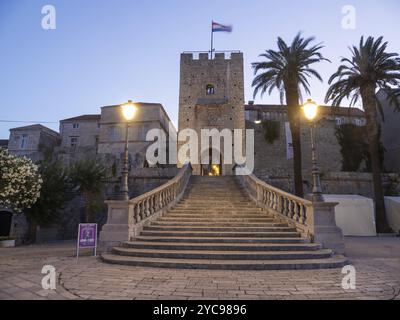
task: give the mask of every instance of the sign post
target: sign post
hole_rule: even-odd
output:
[[[96,256],[97,244],[97,224],[93,223],[86,223],[84,224],[79,224],[78,230],[77,251],[77,261],[78,263],[79,256],[79,252],[81,248],[84,249],[89,248],[94,249],[94,256]]]

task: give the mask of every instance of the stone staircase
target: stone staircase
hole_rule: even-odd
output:
[[[192,176],[187,189],[182,199],[176,206],[163,216],[144,228],[140,235],[131,241],[114,248],[110,253],[103,253],[102,259],[109,263],[138,266],[194,269],[251,270],[302,269],[334,268],[344,266],[347,261],[345,257],[340,255],[334,255],[330,249],[323,249],[320,244],[312,243],[305,239],[292,227],[268,214],[265,210],[258,208],[255,204],[247,195],[244,189],[238,185],[234,177],[206,177]]]

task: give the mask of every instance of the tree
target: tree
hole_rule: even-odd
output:
[[[322,79],[318,72],[309,66],[313,64],[322,61],[330,61],[323,57],[319,51],[324,47],[320,44],[310,45],[316,39],[313,37],[305,39],[301,37],[299,32],[290,45],[287,45],[279,36],[277,43],[279,51],[269,50],[259,56],[266,58],[266,61],[252,63],[255,77],[252,84],[254,88],[254,98],[260,90],[262,96],[267,90],[270,95],[274,89],[279,90],[282,104],[285,95],[292,138],[294,157],[294,161],[293,165],[294,171],[295,194],[303,198],[302,165],[300,131],[300,108],[301,90],[303,90],[308,94],[310,94],[308,78],[314,77],[321,81]],[[262,72],[257,75],[260,70]]]
[[[94,222],[96,213],[102,208],[102,198],[106,175],[106,170],[104,166],[92,159],[85,159],[77,162],[71,167],[70,176],[72,183],[76,186],[77,190],[82,193],[85,202],[86,222]]]
[[[382,107],[376,95],[378,89],[382,90],[388,95],[390,103],[396,108],[400,110],[400,103],[398,98],[400,82],[400,61],[397,53],[386,53],[387,42],[383,42],[383,37],[379,37],[376,41],[373,37],[368,37],[365,42],[362,36],[358,47],[354,46],[350,48],[351,54],[351,58],[342,58],[341,64],[336,72],[330,77],[329,82],[330,86],[326,95],[326,102],[332,101],[332,106],[338,106],[343,99],[350,99],[350,106],[353,106],[361,99],[366,118],[367,135],[373,180],[374,196],[376,207],[376,219],[378,232],[390,232],[390,228],[387,222],[385,210],[384,197],[381,174],[382,168],[380,157],[379,125],[378,112],[383,116]]]
[[[67,172],[63,166],[58,162],[53,162],[48,159],[39,164],[39,172],[43,180],[40,197],[34,205],[30,209],[26,210],[26,217],[30,224],[30,240],[35,242],[37,225],[42,224],[51,223],[57,221],[61,210],[63,209],[68,201],[72,199],[72,189]]]
[[[38,167],[29,159],[24,157],[20,157],[10,154],[6,150],[0,149],[0,206],[2,206],[12,210],[16,213],[21,213],[26,209],[31,207],[36,202],[40,195],[40,191],[42,183],[42,179],[38,171]]]

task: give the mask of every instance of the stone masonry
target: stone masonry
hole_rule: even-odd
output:
[[[189,128],[196,130],[200,138],[200,129],[245,129],[244,116],[244,91],[243,68],[243,54],[238,52],[232,52],[230,58],[226,58],[224,53],[216,53],[214,59],[209,59],[208,53],[199,53],[199,59],[194,59],[193,53],[185,53],[181,54],[180,75],[179,120],[179,131]],[[222,170],[222,175],[228,175],[232,174],[233,165],[223,165]],[[201,166],[196,164],[192,166],[194,174],[201,175]],[[201,150],[199,142],[199,164],[201,155],[210,150]],[[221,146],[221,157],[223,162],[223,146]]]

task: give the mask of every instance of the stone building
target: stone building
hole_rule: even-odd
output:
[[[165,133],[167,138],[171,135],[176,136],[176,130],[172,124],[169,117],[161,104],[153,103],[137,103],[137,109],[134,121],[129,127],[129,150],[132,166],[138,168],[142,168],[147,166],[145,159],[145,154],[148,146],[154,142],[146,141],[146,136],[150,129],[160,129]],[[124,151],[126,126],[125,121],[122,116],[119,105],[101,107],[101,111],[100,128],[98,144],[98,154],[112,154],[116,155],[122,159],[122,155]]]
[[[293,165],[293,154],[291,134],[287,113],[287,107],[283,105],[255,105],[251,102],[245,106],[246,128],[251,128],[255,130],[255,174],[260,176],[265,175],[268,171],[272,174],[281,174],[284,172],[291,172]],[[317,122],[316,137],[318,163],[322,172],[334,172],[341,171],[342,165],[342,156],[339,143],[335,135],[337,126],[349,123],[360,126],[365,125],[365,119],[364,112],[357,108],[352,108],[320,106]],[[311,142],[309,125],[304,117],[302,117],[301,124],[301,136],[303,169],[310,172],[311,166]],[[269,143],[266,140],[267,130],[263,124],[268,121],[275,122],[277,133],[276,131],[274,140]]]
[[[240,52],[231,52],[230,57],[226,57],[224,53],[216,53],[214,59],[209,59],[208,53],[200,53],[198,59],[194,58],[193,53],[181,53],[180,70],[179,111],[179,131],[189,128],[196,130],[200,138],[200,129],[245,129],[244,114],[244,91],[243,68],[243,54]],[[211,155],[214,150],[201,150],[201,145],[199,140],[198,163],[201,163],[201,159],[205,152],[209,157],[208,163],[203,164],[194,164],[193,167],[194,174],[231,175],[234,164],[221,165],[224,160],[224,147],[221,143],[221,154],[217,155],[220,159],[219,163],[213,163]]]
[[[381,117],[381,141],[385,148],[384,166],[387,171],[400,173],[400,140],[399,136],[400,128],[400,110],[396,111],[393,105],[390,104],[384,91],[378,91],[377,97],[381,104],[384,117],[383,120]]]
[[[8,141],[10,140],[6,139],[0,139],[0,149],[7,149],[8,147]]]
[[[36,162],[42,160],[46,152],[51,152],[60,142],[60,134],[40,124],[31,125],[10,129],[10,135],[8,143],[8,149],[10,153],[19,156],[24,156]]]

